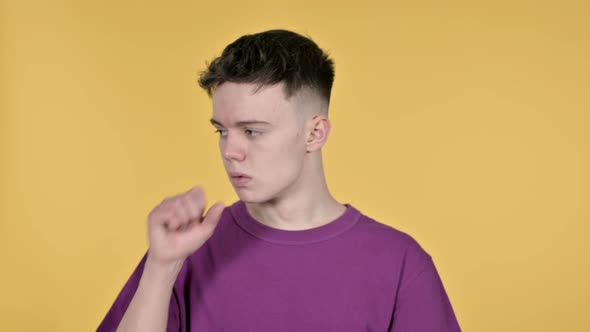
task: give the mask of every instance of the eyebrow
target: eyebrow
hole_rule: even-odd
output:
[[[236,123],[237,126],[251,125],[254,124],[262,124],[271,125],[269,122],[257,120],[244,120]],[[213,119],[210,119],[211,124],[223,127],[225,127],[222,123],[217,120]]]

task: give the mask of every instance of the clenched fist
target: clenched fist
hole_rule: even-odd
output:
[[[162,202],[151,211],[148,216],[149,258],[151,262],[163,265],[177,263],[181,263],[204,244],[212,235],[219,221],[224,206],[223,202],[218,202],[209,208],[205,216],[203,216],[206,204],[205,194],[200,187],[194,187],[187,191],[175,196],[165,198]]]

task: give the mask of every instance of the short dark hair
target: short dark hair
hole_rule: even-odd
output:
[[[312,39],[288,30],[277,29],[243,36],[226,46],[221,56],[215,58],[200,75],[198,83],[211,97],[215,88],[225,82],[248,83],[259,83],[259,88],[268,85],[273,85],[281,82],[285,82],[285,92],[288,99],[303,87],[311,88],[321,95],[329,103],[334,77],[334,62]]]

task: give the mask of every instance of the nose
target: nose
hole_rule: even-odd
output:
[[[232,135],[228,132],[228,133],[224,140],[221,144],[221,151],[223,156],[226,160],[231,161],[229,160],[243,161],[245,157],[245,148],[240,140],[239,142],[239,137]]]

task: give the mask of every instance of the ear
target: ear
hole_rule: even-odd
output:
[[[307,153],[309,153],[320,150],[326,142],[331,129],[331,125],[330,121],[327,116],[318,114],[313,117],[310,121],[309,129],[309,133],[306,142],[306,147]]]

